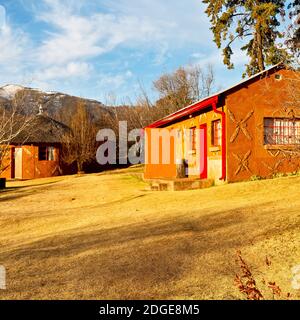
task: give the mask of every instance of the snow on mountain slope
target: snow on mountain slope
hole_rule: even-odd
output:
[[[0,88],[0,96],[6,99],[13,99],[17,92],[26,89],[22,86],[18,85],[14,85],[8,84],[10,85],[6,85]]]
[[[8,84],[0,87],[0,102],[6,106],[11,105],[12,101],[16,96],[17,94],[21,94],[17,102],[21,105],[25,112],[32,114],[37,114],[41,104],[45,112],[50,116],[54,117],[57,113],[62,111],[67,112],[66,110],[74,110],[74,106],[76,106],[79,101],[83,101],[95,118],[99,118],[103,116],[103,112],[110,113],[106,106],[100,102],[95,100],[87,99],[82,98],[66,94],[60,92],[50,91],[45,92],[39,89],[35,88],[26,87],[19,85],[12,84]]]

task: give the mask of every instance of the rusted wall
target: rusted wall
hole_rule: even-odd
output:
[[[287,156],[287,153],[280,151],[278,146],[268,147],[264,145],[264,117],[291,118],[293,115],[300,118],[300,113],[292,105],[286,108],[289,97],[287,91],[290,86],[290,79],[295,78],[295,73],[287,70],[273,71],[268,75],[259,80],[254,80],[246,85],[228,94],[225,101],[228,110],[227,115],[227,180],[231,182],[247,180],[255,176],[260,176],[265,178],[270,177],[277,173],[287,173],[299,170],[300,165],[298,157],[292,156]],[[282,79],[278,81],[274,78],[276,74],[282,75]]]

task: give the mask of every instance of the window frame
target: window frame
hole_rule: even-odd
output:
[[[265,146],[300,146],[300,118],[295,118],[273,117],[264,117],[263,122],[263,142]]]
[[[55,147],[53,146],[38,146],[38,160],[41,161],[55,161]],[[43,154],[43,157],[40,156]],[[43,149],[45,150],[42,150]]]
[[[221,147],[222,143],[222,123],[221,119],[216,119],[218,120],[213,120],[211,124],[211,145],[214,147]]]

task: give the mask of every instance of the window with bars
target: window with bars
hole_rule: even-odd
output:
[[[54,153],[54,147],[48,146],[40,146],[39,149],[39,161],[53,161],[55,160]]]
[[[221,146],[222,142],[222,125],[221,120],[217,120],[212,122],[212,123],[211,142],[212,146]]]
[[[264,118],[264,145],[300,145],[300,119],[295,119],[273,118]]]

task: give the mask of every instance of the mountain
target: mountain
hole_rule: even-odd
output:
[[[22,86],[16,85],[6,85],[0,88],[0,96],[3,100],[4,99],[10,100],[14,98],[18,91],[20,91],[26,89]]]
[[[104,118],[102,116],[112,116],[112,113],[111,109],[100,102],[95,100],[81,98],[58,92],[45,92],[38,89],[31,88],[18,85],[10,84],[0,87],[0,104],[7,107],[11,106],[13,102],[22,107],[22,109],[25,113],[34,115],[38,113],[41,105],[45,113],[51,117],[58,118],[63,114],[72,113],[76,105],[80,102],[84,103],[95,120],[96,119]]]

